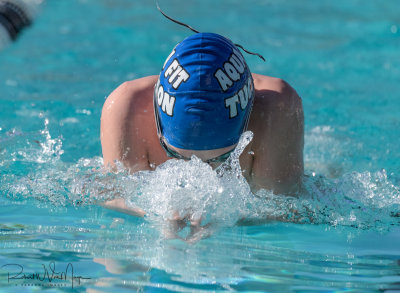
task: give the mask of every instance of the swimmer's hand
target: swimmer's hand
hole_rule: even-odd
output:
[[[100,205],[109,209],[120,212],[130,215],[138,217],[144,217],[145,213],[145,211],[139,208],[131,207],[126,205],[125,199],[121,198],[115,198],[117,199],[108,200],[102,203],[100,203]]]
[[[180,216],[178,211],[175,211],[172,218],[168,222],[168,226],[164,233],[167,238],[175,238],[180,239],[189,243],[192,244],[204,238],[211,236],[212,232],[210,228],[210,224],[202,226],[201,225],[202,218],[198,219],[193,219],[191,214],[187,214],[183,216]],[[177,234],[186,227],[190,227],[190,232],[187,237],[182,237]]]

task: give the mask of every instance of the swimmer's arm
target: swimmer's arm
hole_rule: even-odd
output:
[[[157,78],[155,75],[123,83],[115,90],[110,95],[105,102],[102,110],[101,123],[101,140],[104,164],[108,168],[112,170],[116,170],[116,161],[120,162],[133,173],[142,170],[149,170],[145,147],[140,136],[144,128],[141,122],[142,114],[136,110],[142,107],[143,99],[152,94],[152,91]],[[145,212],[139,208],[126,206],[125,198],[117,198],[100,203],[103,207],[130,215],[143,217]]]
[[[106,177],[96,177],[96,186],[98,186],[97,190],[97,196],[92,199],[94,204],[116,211],[127,214],[133,216],[140,217],[144,217],[145,211],[139,208],[127,205],[125,199],[123,198],[118,190],[118,187],[116,188],[113,182],[114,178]],[[88,175],[87,178],[89,180],[83,180],[84,184],[82,185],[81,194],[88,194],[88,189],[91,189],[92,181]],[[94,168],[93,172],[97,172]]]
[[[102,206],[115,211],[138,217],[144,217],[145,213],[145,211],[139,208],[131,207],[127,206],[124,198],[117,198],[115,199],[106,201],[100,204]]]
[[[304,170],[303,155],[304,141],[304,117],[302,103],[301,99],[294,89],[281,79],[269,78],[255,74],[256,100],[255,98],[254,108],[264,109],[256,113],[257,116],[252,126],[255,134],[252,148],[254,152],[254,158],[252,170],[252,183],[255,190],[262,188],[271,189],[276,193],[290,194],[294,194],[300,189]]]

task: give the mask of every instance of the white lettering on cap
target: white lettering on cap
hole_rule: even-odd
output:
[[[218,82],[221,88],[225,92],[232,86],[234,82],[240,80],[241,76],[245,69],[245,63],[244,58],[241,56],[240,52],[234,49],[228,60],[223,64],[223,68],[218,68],[214,75]]]
[[[249,100],[252,98],[252,92],[253,88],[252,86],[251,77],[249,77],[247,81],[240,90],[231,97],[225,99],[225,107],[229,109],[229,117],[232,118],[236,117],[238,114],[238,109],[237,104],[239,104],[241,109],[245,110],[248,105]]]
[[[231,56],[229,60],[234,66],[241,75],[244,72],[245,66],[244,60],[239,51],[237,50],[233,50],[233,54]]]
[[[178,89],[182,82],[186,82],[189,78],[190,76],[186,70],[180,65],[178,60],[174,59],[173,61],[164,72],[164,77],[168,79],[168,83],[172,84],[173,89]]]
[[[224,92],[229,88],[231,87],[233,83],[232,81],[220,67],[215,73],[214,75],[217,79],[220,85],[220,86]]]
[[[162,85],[158,85],[156,94],[157,98],[157,103],[161,108],[161,110],[169,116],[173,116],[173,114],[176,98],[165,91]]]
[[[239,101],[238,96],[236,93],[235,95],[229,98],[225,99],[225,107],[227,108],[229,107],[230,118],[232,118],[236,117],[238,113],[237,110],[237,104]]]
[[[236,81],[238,81],[240,79],[240,75],[239,73],[232,63],[228,62],[225,62],[224,67],[225,70],[229,76],[231,80]]]

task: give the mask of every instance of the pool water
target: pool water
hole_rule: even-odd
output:
[[[86,292],[201,292],[228,291],[263,292],[400,292],[400,96],[400,17],[400,7],[396,0],[304,1],[283,0],[217,1],[158,1],[164,11],[200,30],[219,33],[266,58],[265,64],[257,56],[244,55],[252,72],[283,78],[295,88],[303,100],[305,116],[305,167],[304,190],[298,198],[277,196],[268,191],[251,194],[248,185],[235,168],[235,160],[222,177],[197,159],[187,162],[172,160],[150,172],[141,172],[131,175],[121,169],[115,175],[102,172],[101,147],[99,137],[101,108],[108,94],[123,81],[158,73],[173,46],[192,32],[163,18],[152,1],[59,0],[43,2],[33,25],[15,42],[0,52],[0,292],[73,291]],[[201,218],[205,229],[193,233],[186,226],[171,240],[169,220],[173,209]],[[146,218],[137,218],[103,208],[98,203],[116,196],[124,197],[127,203],[145,209]],[[68,276],[61,280],[56,278],[64,271]],[[251,136],[248,132],[243,138],[244,145]],[[19,278],[10,278],[22,269]]]

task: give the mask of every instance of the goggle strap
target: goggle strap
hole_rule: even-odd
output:
[[[178,24],[190,29],[192,31],[196,33],[200,33],[200,32],[189,25],[174,19],[164,13],[159,6],[158,1],[156,1],[157,8],[161,13],[162,15],[171,21]],[[266,61],[264,57],[261,54],[249,51],[245,49],[239,44],[233,44],[237,47],[241,49],[248,54],[257,56],[265,62]]]

